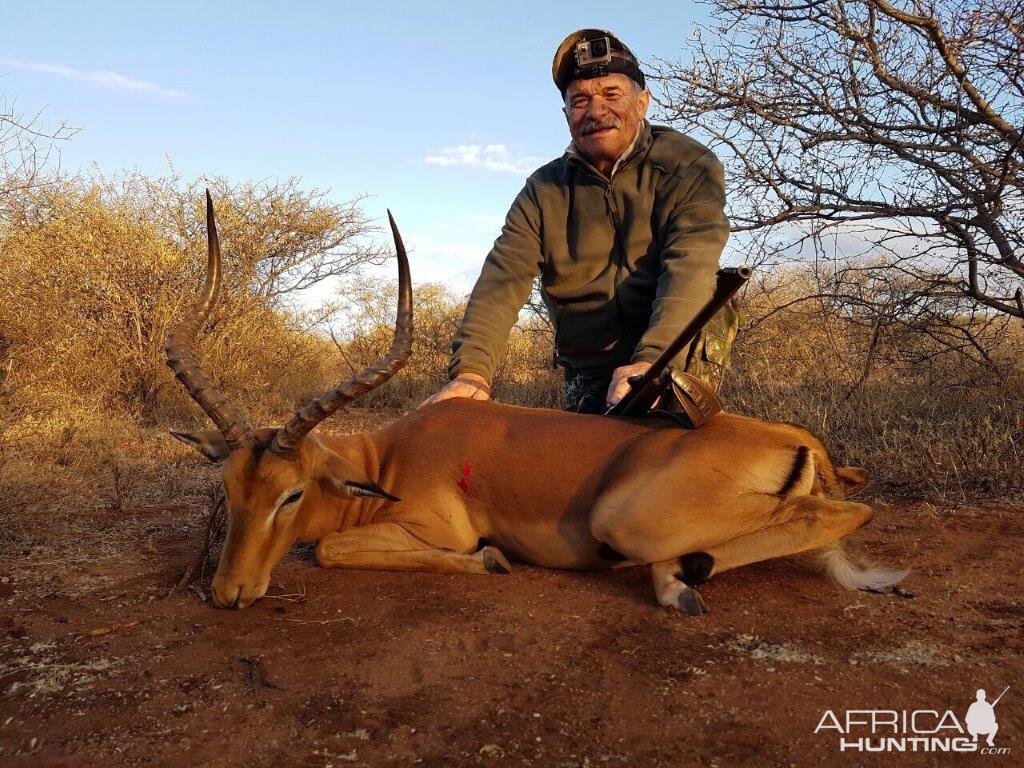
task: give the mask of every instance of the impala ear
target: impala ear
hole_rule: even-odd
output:
[[[171,436],[192,447],[214,463],[222,463],[232,451],[220,431],[210,430],[209,431],[189,432],[170,431]]]
[[[349,481],[344,484],[350,495],[359,496],[366,496],[384,499],[395,502],[400,501],[401,499],[385,491],[378,485],[372,481],[356,482]]]
[[[320,476],[331,491],[340,494],[352,496],[373,497],[393,501],[400,501],[400,499],[384,490],[354,465],[329,449],[324,448],[324,457],[320,470]]]
[[[850,492],[858,490],[868,483],[869,477],[866,471],[860,467],[840,467],[835,469],[838,482],[843,488],[844,492]]]

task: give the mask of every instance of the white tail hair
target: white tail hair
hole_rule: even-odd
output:
[[[897,584],[909,575],[910,571],[884,568],[865,567],[853,562],[841,545],[835,544],[814,553],[818,561],[824,568],[827,576],[843,587],[849,590],[866,590],[881,591]]]

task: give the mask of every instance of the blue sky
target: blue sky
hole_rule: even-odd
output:
[[[328,188],[337,201],[368,194],[364,209],[377,218],[390,206],[413,253],[414,280],[444,281],[460,292],[468,291],[512,201],[530,170],[561,154],[568,140],[559,96],[549,77],[554,48],[568,32],[589,25],[613,30],[643,59],[680,57],[694,22],[707,20],[707,6],[658,0],[636,5],[621,2],[387,3],[237,3],[7,2],[0,9],[0,91],[25,115],[44,109],[47,123],[65,121],[82,130],[62,148],[62,167],[73,171],[94,165],[107,174],[126,169],[163,174],[168,157],[183,176],[224,175],[235,181],[301,176],[307,185]]]

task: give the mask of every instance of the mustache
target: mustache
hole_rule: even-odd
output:
[[[621,125],[621,121],[615,118],[607,118],[603,120],[587,119],[581,124],[580,131],[581,135],[585,136],[607,128],[619,128]]]

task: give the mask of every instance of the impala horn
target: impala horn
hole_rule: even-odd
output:
[[[413,316],[411,283],[407,255],[400,234],[389,210],[388,217],[395,244],[399,270],[398,304],[393,342],[387,356],[380,362],[322,394],[297,411],[294,417],[277,432],[270,447],[272,452],[284,458],[294,458],[301,440],[323,420],[362,394],[379,386],[390,379],[406,362],[411,352]]]
[[[196,334],[206,321],[218,298],[221,272],[220,250],[212,199],[208,189],[206,195],[206,219],[208,242],[208,261],[204,287],[192,310],[173,326],[168,334],[165,349],[167,363],[189,394],[211,419],[223,435],[233,451],[254,441],[253,429],[244,417],[215,385],[212,380],[201,368],[196,359],[194,348]]]

